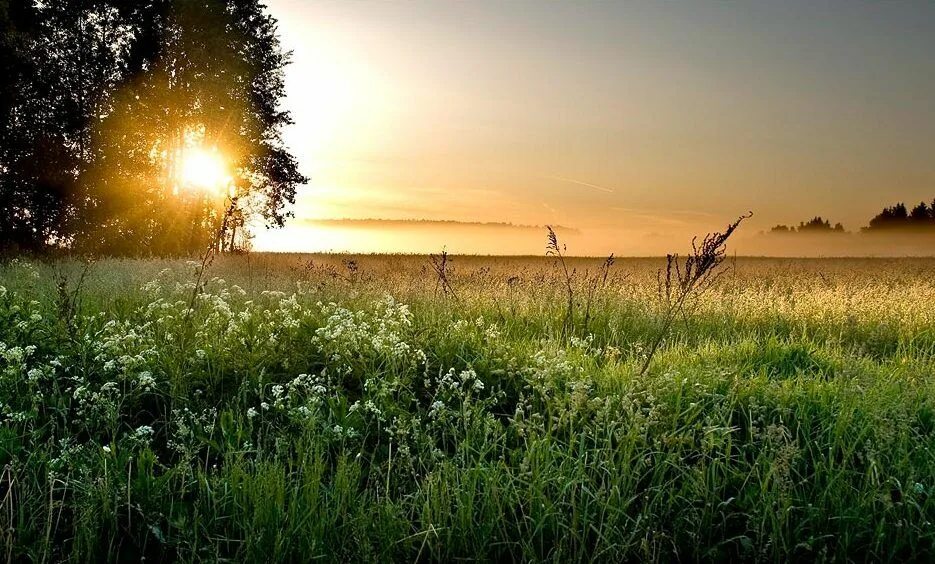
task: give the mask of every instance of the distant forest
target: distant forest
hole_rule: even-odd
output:
[[[935,199],[930,205],[922,202],[910,209],[902,202],[890,207],[885,208],[870,220],[868,225],[861,228],[862,232],[868,233],[887,232],[930,232],[935,233]],[[770,233],[780,234],[791,233],[846,233],[844,226],[840,223],[831,224],[829,220],[817,216],[806,222],[802,222],[797,226],[777,225],[771,229]]]

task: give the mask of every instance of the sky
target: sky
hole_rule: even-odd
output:
[[[287,95],[284,105],[296,122],[284,136],[311,182],[300,190],[293,218],[283,230],[257,232],[256,249],[286,251],[433,252],[445,247],[452,252],[537,255],[544,250],[546,224],[563,226],[568,248],[575,254],[657,255],[752,210],[739,244],[756,253],[757,234],[779,223],[796,224],[819,214],[856,231],[885,205],[935,199],[935,2],[672,2],[408,1],[268,0],[269,11],[278,19],[283,47],[294,54],[286,73]]]

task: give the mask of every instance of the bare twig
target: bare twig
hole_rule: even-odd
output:
[[[226,232],[229,221],[237,209],[238,197],[234,196],[228,196],[229,204],[213,239],[202,254],[200,264],[197,270],[195,282],[185,319],[186,324],[190,322],[193,317],[196,301],[205,284],[204,275],[207,269],[212,263],[220,247],[221,242]]]
[[[65,326],[69,338],[74,342],[77,338],[77,318],[80,307],[81,292],[88,273],[94,263],[94,258],[87,258],[82,269],[77,281],[72,288],[69,288],[69,283],[68,276],[64,274],[59,275],[57,286],[58,295],[57,300],[57,307],[59,318]]]
[[[610,269],[616,260],[612,252],[604,261],[595,276],[589,278],[588,283],[588,291],[585,306],[584,322],[583,323],[585,333],[588,329],[591,315],[592,304],[597,290],[603,290],[607,285]]]
[[[430,255],[430,263],[436,275],[435,295],[437,296],[440,288],[446,298],[450,296],[456,300],[458,299],[456,294],[450,282],[449,275],[449,255],[444,248],[439,255]]]
[[[724,272],[718,269],[726,257],[726,242],[744,220],[752,216],[752,211],[728,225],[724,232],[708,233],[699,245],[695,236],[692,241],[692,253],[683,259],[676,254],[667,254],[665,271],[660,270],[657,274],[657,290],[664,307],[662,327],[654,339],[639,372],[641,376],[646,373],[654,355],[669,332],[673,322],[682,312],[687,300],[700,295],[713,285]]]

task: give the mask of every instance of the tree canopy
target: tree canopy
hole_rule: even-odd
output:
[[[921,229],[928,230],[935,229],[935,200],[930,207],[925,202],[921,202],[910,210],[904,203],[900,202],[893,206],[884,208],[881,212],[871,219],[868,226],[863,231],[871,232],[895,230],[916,230]]]
[[[922,232],[935,232],[935,200],[930,204],[922,202],[910,208],[901,202],[885,208],[870,220],[868,225],[860,230],[866,233],[892,232],[897,231]],[[800,222],[799,226],[777,225],[770,229],[770,233],[776,234],[797,233],[845,233],[843,225],[837,222],[833,227],[829,220],[824,219],[819,215],[806,222]]]
[[[115,254],[137,253],[178,254],[196,251],[211,240],[225,211],[230,211],[223,246],[232,248],[243,244],[247,219],[259,218],[269,226],[282,226],[299,185],[306,181],[281,138],[282,128],[292,120],[279,106],[285,92],[282,72],[290,60],[278,42],[276,21],[258,0],[62,0],[55,2],[0,0],[0,71],[6,78],[0,87],[0,242],[23,249],[41,250],[53,246]],[[190,186],[191,168],[215,165],[219,176],[211,190]]]
[[[845,229],[841,223],[836,223],[833,227],[829,220],[824,219],[820,216],[816,216],[807,222],[800,222],[798,227],[791,227],[784,225],[777,225],[770,230],[771,233],[844,233]]]

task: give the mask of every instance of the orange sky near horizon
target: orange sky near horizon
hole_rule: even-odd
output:
[[[578,230],[571,238],[581,254],[657,254],[694,234],[718,228],[751,209],[755,214],[742,231],[747,240],[776,223],[794,224],[819,214],[856,231],[885,204],[933,200],[935,190],[935,4],[918,2],[867,4],[844,2],[711,3],[626,2],[365,2],[269,0],[269,11],[279,19],[283,46],[295,53],[287,74],[287,106],[297,123],[286,131],[286,140],[311,182],[300,190],[294,218],[283,230],[257,230],[257,250],[427,252],[445,245],[454,251],[505,254],[532,252],[536,244],[529,231],[428,224],[414,231],[411,225],[314,223],[338,219],[443,220],[565,226]]]

